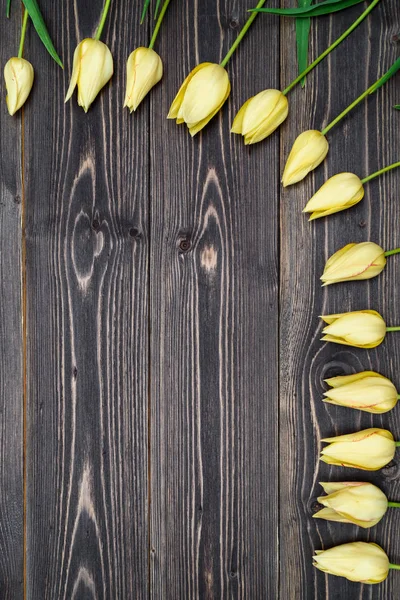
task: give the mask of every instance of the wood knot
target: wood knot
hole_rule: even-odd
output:
[[[138,239],[141,238],[141,234],[140,230],[136,227],[131,227],[129,230],[129,236],[132,238]]]
[[[190,237],[186,237],[182,239],[181,240],[179,244],[179,249],[181,253],[187,253],[191,248],[191,242]]]

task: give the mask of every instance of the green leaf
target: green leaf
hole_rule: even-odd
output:
[[[306,18],[302,19],[296,19],[296,34],[297,52],[298,74],[302,73],[307,68],[308,62],[308,57],[309,35],[311,22],[311,18]],[[298,7],[302,8],[311,6],[312,0],[298,0]],[[301,81],[302,88],[305,84],[305,77],[303,77]]]
[[[140,23],[142,24],[144,20],[148,9],[150,4],[150,0],[144,0],[143,9],[142,11]]]
[[[264,7],[260,8],[250,9],[250,12],[262,12],[280,15],[290,17],[305,18],[314,17],[339,11],[347,8],[364,1],[365,0],[324,0],[323,2],[307,7],[281,9],[267,8]]]
[[[62,62],[55,49],[47,29],[43,18],[36,0],[22,0],[25,7],[42,42],[46,48],[49,53],[58,65],[63,68]]]
[[[395,105],[394,108],[398,110],[400,110],[400,103],[399,105]]]
[[[7,0],[6,11],[6,15],[8,19],[10,16],[11,4],[11,0]]]
[[[385,74],[378,80],[373,88],[370,93],[372,94],[373,93],[385,84],[400,68],[400,56],[393,64]]]
[[[154,19],[156,19],[158,15],[159,7],[160,9],[161,0],[157,0],[156,6],[155,9]]]

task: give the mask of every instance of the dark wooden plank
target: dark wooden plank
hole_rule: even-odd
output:
[[[334,252],[349,242],[371,240],[388,248],[400,245],[398,189],[399,173],[394,172],[366,185],[366,198],[353,209],[310,224],[301,212],[306,202],[327,177],[342,171],[351,171],[363,176],[397,160],[400,154],[398,131],[399,115],[392,109],[399,97],[398,78],[369,99],[328,135],[331,146],[327,160],[314,174],[301,183],[281,193],[281,372],[280,467],[281,529],[280,538],[280,598],[381,599],[398,597],[399,576],[392,572],[385,583],[377,586],[364,586],[320,573],[312,567],[313,550],[353,540],[374,540],[385,548],[394,562],[400,560],[398,532],[400,515],[392,510],[376,528],[370,531],[347,525],[315,521],[311,517],[321,490],[317,482],[328,480],[368,480],[376,482],[392,499],[400,497],[398,455],[392,464],[377,474],[328,466],[318,462],[321,438],[374,426],[390,428],[396,437],[400,437],[400,423],[397,410],[380,417],[325,405],[320,401],[325,387],[322,379],[337,374],[372,369],[391,377],[399,387],[399,340],[393,333],[377,350],[365,351],[320,342],[321,325],[317,315],[367,308],[379,309],[390,323],[400,321],[398,267],[397,261],[391,261],[383,275],[375,280],[320,288],[319,279],[326,260]],[[291,116],[282,130],[281,145],[281,171],[294,138],[303,130],[322,127],[383,73],[398,55],[398,32],[400,28],[400,14],[397,1],[388,0],[377,7],[368,20],[308,78],[305,90],[298,89],[290,95]],[[354,20],[361,10],[359,5],[331,18],[320,18],[312,27],[311,56],[316,56]],[[295,46],[286,42],[294,37],[294,23],[281,21],[282,86],[295,77]]]
[[[0,316],[0,597],[5,600],[13,600],[23,596],[23,347],[22,324],[22,227],[21,152],[21,114],[10,118],[6,108],[4,92],[1,99],[0,122]],[[12,20],[8,22],[2,17],[0,27],[0,53],[4,63],[17,52],[20,29],[20,21],[17,6]]]
[[[63,105],[76,42],[95,33],[103,1],[99,0],[90,4],[42,2],[45,17],[65,60],[65,73],[56,67],[36,39],[29,44],[30,55],[37,68],[36,86],[26,111],[25,139],[27,268],[28,435],[27,446],[27,589],[30,600],[140,598],[148,597],[147,388],[148,327],[147,323],[148,221],[148,109],[145,105],[133,118],[123,106],[126,58],[136,43],[146,36],[146,27],[139,32],[139,4],[113,3],[103,38],[109,44],[115,60],[115,75],[86,116],[75,100]]]
[[[151,594],[153,598],[277,598],[278,442],[277,332],[278,320],[277,269],[277,199],[278,137],[250,149],[228,131],[234,115],[245,99],[264,88],[278,85],[278,61],[258,61],[277,52],[276,26],[269,20],[259,18],[228,67],[233,88],[231,97],[219,116],[193,140],[185,128],[165,119],[170,104],[185,76],[199,61],[220,61],[248,16],[244,2],[211,2],[171,4],[157,47],[165,63],[166,79],[152,94],[151,127],[152,135],[151,158],[151,346]]]

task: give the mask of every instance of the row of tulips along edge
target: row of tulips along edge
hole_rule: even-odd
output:
[[[319,482],[326,494],[317,498],[322,507],[313,517],[317,519],[356,525],[363,528],[370,528],[379,523],[389,508],[400,508],[400,502],[389,501],[385,494],[376,486],[367,482],[342,481],[338,482]],[[320,460],[330,465],[374,471],[386,466],[395,456],[396,447],[400,446],[400,441],[395,441],[391,432],[380,428],[371,428],[353,433],[321,439],[326,445],[321,451]],[[386,579],[391,569],[400,570],[400,565],[391,563],[384,549],[375,543],[357,541],[339,545],[325,550],[316,550],[313,559],[314,566],[325,573],[344,577],[351,581],[377,585]],[[324,381],[331,388],[324,392],[323,402],[376,414],[386,413],[395,407],[400,397],[396,388],[390,380],[376,372],[365,371],[351,375],[337,376]],[[400,252],[400,248],[386,251],[374,242],[349,243],[333,254],[327,261],[321,279],[323,286],[355,280],[365,280],[378,276],[386,266],[386,258]],[[387,326],[380,314],[373,309],[321,316],[327,325],[323,330],[322,341],[331,342],[362,348],[374,348],[383,342],[387,332],[400,331],[398,326]],[[303,211],[310,214],[310,221],[344,210],[360,202],[364,195],[363,184],[384,173],[400,166],[400,162],[395,162],[362,179],[352,173],[340,173],[328,179],[309,201]],[[320,133],[314,131],[303,146],[311,145],[313,152],[301,147],[297,154],[298,164],[307,173],[323,161],[329,148],[321,137],[341,119],[340,115]],[[360,98],[365,97],[378,88],[371,86]],[[384,76],[374,84],[379,87],[388,79]],[[346,113],[356,105],[357,99],[342,114]],[[392,71],[398,70],[397,60]],[[303,140],[301,135],[294,144]]]

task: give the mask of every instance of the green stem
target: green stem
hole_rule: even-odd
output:
[[[392,327],[387,327],[386,330],[388,332],[393,332],[400,331],[400,326],[394,326]],[[400,445],[400,442],[399,443]]]
[[[24,13],[22,27],[21,31],[21,35],[18,53],[18,58],[22,58],[23,54],[24,45],[27,27],[27,24],[29,16],[28,12],[25,7]]]
[[[287,95],[288,92],[296,85],[316,66],[333,50],[356,28],[373,9],[380,0],[374,0],[367,8],[341,36],[322,53],[294,80],[282,91],[283,95]]]
[[[386,73],[374,83],[353,102],[341,113],[330,123],[321,131],[322,135],[326,135],[327,132],[332,128],[346,115],[366,97],[376,89],[379,84],[386,78],[387,74]]]
[[[153,34],[148,47],[152,49],[156,40],[161,24],[167,9],[170,2],[170,0],[165,0],[160,13],[159,15],[154,29]]]
[[[100,20],[100,23],[97,29],[95,34],[94,39],[99,40],[101,36],[105,23],[107,17],[111,2],[111,0],[105,0]]]
[[[392,164],[383,168],[378,171],[375,172],[361,180],[363,184],[380,175],[391,170],[400,166],[400,161]]]
[[[253,12],[243,27],[235,41],[226,55],[220,64],[224,68],[245,35],[253,22],[258,13],[257,12]],[[256,8],[261,8],[264,4],[266,0],[259,0]]]
[[[400,502],[388,502],[388,507],[400,508]]]
[[[391,569],[400,570],[400,565],[389,563],[389,569]]]
[[[398,447],[400,446],[400,441],[396,441],[398,442],[395,442],[395,446]]]
[[[385,252],[384,255],[386,257],[400,253],[400,248],[395,248],[395,249],[388,251]]]

